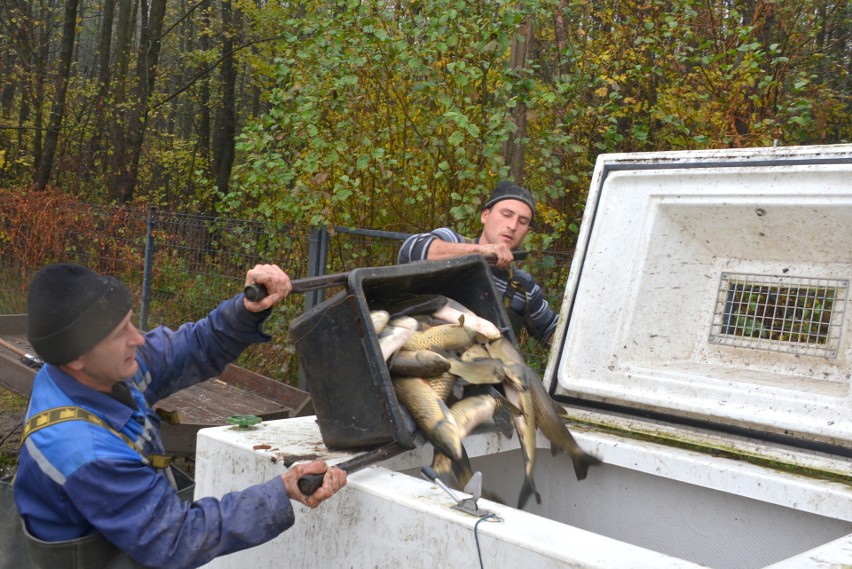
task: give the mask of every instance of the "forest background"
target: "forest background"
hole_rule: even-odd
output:
[[[176,211],[310,225],[333,225],[413,232],[448,224],[470,234],[478,233],[478,207],[498,179],[511,178],[530,188],[539,201],[540,221],[529,243],[533,248],[571,250],[598,153],[708,148],[839,143],[852,140],[850,84],[852,10],[847,0],[524,0],[490,2],[455,0],[396,2],[365,0],[290,3],[249,0],[1,0],[0,5],[0,189],[13,192],[58,191],[88,203],[153,204]]]

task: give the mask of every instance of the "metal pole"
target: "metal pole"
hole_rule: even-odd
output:
[[[326,274],[326,267],[329,241],[328,232],[325,226],[312,228],[310,235],[308,266],[308,277],[320,276]],[[305,295],[305,299],[304,310],[306,311],[320,303],[324,300],[324,290],[320,289],[311,292]]]
[[[139,324],[140,331],[147,331],[148,307],[150,300],[151,277],[153,268],[153,262],[154,244],[153,233],[156,215],[156,206],[151,206],[148,213],[146,228],[146,241],[144,262]]]
[[[308,277],[313,277],[326,274],[326,265],[329,239],[326,226],[311,228],[309,243],[308,268]],[[323,301],[324,297],[324,289],[310,291],[305,294],[304,310],[306,312]],[[303,368],[300,366],[298,372],[298,388],[304,391],[309,392],[307,381]]]

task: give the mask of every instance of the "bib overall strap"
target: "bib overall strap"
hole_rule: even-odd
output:
[[[142,451],[141,446],[122,433],[114,429],[95,414],[81,407],[73,406],[67,406],[49,409],[35,415],[28,420],[24,428],[21,440],[21,444],[31,434],[41,429],[64,422],[78,420],[86,421],[108,430],[120,438],[142,456],[144,462],[159,470],[166,469],[171,463],[172,457],[157,454],[145,455]]]

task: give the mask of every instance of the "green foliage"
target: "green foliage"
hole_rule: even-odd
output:
[[[271,112],[244,130],[239,147],[245,158],[235,174],[241,188],[240,195],[222,196],[230,210],[244,208],[264,217],[284,217],[298,222],[393,228],[446,223],[468,223],[494,176],[506,173],[500,161],[500,147],[513,127],[507,123],[505,105],[492,86],[500,83],[500,61],[508,45],[507,33],[494,10],[458,3],[437,3],[389,12],[380,5],[361,4],[355,9],[344,3],[319,8],[283,21],[280,28],[293,31],[286,50],[277,57],[277,84],[270,97]],[[333,17],[334,27],[326,26]]]
[[[848,102],[816,72],[802,43],[816,44],[819,30],[816,12],[799,21],[790,3],[754,4],[748,13],[692,0],[594,3],[582,0],[567,4],[541,0],[520,7],[448,1],[393,7],[377,2],[304,5],[294,14],[276,6],[277,23],[287,36],[277,55],[269,111],[244,129],[240,139],[241,163],[234,174],[240,190],[222,198],[224,211],[306,223],[373,227],[413,231],[449,224],[468,234],[478,233],[478,206],[495,181],[509,174],[502,155],[503,145],[519,132],[511,111],[521,103],[527,108],[525,180],[540,202],[540,224],[527,244],[539,248],[572,248],[596,158],[599,153],[781,144],[804,144],[849,135]],[[525,69],[511,68],[511,42],[525,22],[536,31]]]
[[[528,244],[534,248],[572,249],[595,161],[600,153],[720,147],[835,143],[852,140],[849,100],[848,5],[834,0],[788,0],[708,3],[695,0],[534,0],[519,4],[447,0],[394,4],[375,0],[287,3],[237,1],[232,25],[223,26],[220,4],[198,4],[188,11],[171,2],[151,97],[136,196],[146,202],[188,210],[306,224],[334,224],[404,231],[451,225],[470,235],[479,232],[478,206],[497,180],[510,176],[503,157],[507,142],[524,144],[523,181],[540,202],[541,222]],[[98,12],[82,2],[83,19],[54,172],[54,184],[81,199],[105,202],[114,152],[112,130],[126,119],[131,101],[121,103],[118,86],[132,88],[132,72],[121,78],[113,68],[111,89],[103,95],[95,78]],[[33,68],[25,37],[56,39],[44,31],[46,19],[34,19],[12,4],[0,10],[9,39],[3,71],[4,105],[0,125],[0,184],[19,188],[32,179],[52,98],[50,74],[54,60]],[[219,196],[214,165],[216,116],[223,99],[219,70],[226,38],[231,41],[239,76],[237,112],[239,147],[230,191]],[[513,58],[513,42],[529,26],[533,34],[522,67]],[[62,3],[46,7],[56,19]],[[525,123],[517,123],[517,109],[525,109]]]

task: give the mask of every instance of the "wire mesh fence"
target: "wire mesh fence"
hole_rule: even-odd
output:
[[[27,195],[0,193],[0,314],[25,313],[26,286],[36,269],[49,262],[76,262],[121,279],[135,295],[139,325],[147,330],[161,324],[175,329],[185,322],[196,320],[242,289],[246,271],[258,263],[276,263],[294,279],[328,273],[347,272],[360,267],[394,265],[398,248],[405,234],[335,227],[327,230],[295,225],[186,214],[143,207],[116,207],[70,202],[51,193],[33,192]],[[337,291],[330,289],[308,299],[293,294],[275,310],[265,326],[275,340],[250,347],[237,362],[240,366],[293,385],[298,385],[298,363],[287,333],[287,324],[314,303]],[[530,251],[525,269],[547,275],[542,285],[557,310],[571,255],[550,251]],[[520,338],[529,363],[543,372],[547,353],[531,340]]]

